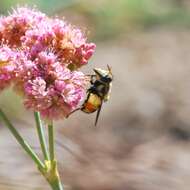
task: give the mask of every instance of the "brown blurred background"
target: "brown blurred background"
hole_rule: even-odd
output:
[[[84,70],[85,73],[90,73],[94,67],[106,68],[107,63],[112,67],[114,75],[113,87],[110,101],[104,105],[102,110],[97,128],[94,127],[95,114],[88,115],[78,111],[67,120],[57,122],[56,148],[60,167],[61,177],[65,184],[65,189],[77,190],[189,190],[190,182],[190,60],[190,0],[98,0],[94,1],[86,0],[0,0],[0,14],[5,14],[13,7],[24,4],[31,6],[35,5],[41,10],[50,15],[64,16],[66,20],[81,28],[88,35],[89,39],[97,44],[96,52],[88,65]],[[0,125],[0,190],[40,190],[49,188],[44,180],[39,174],[28,156],[24,153],[6,128]],[[10,89],[0,95],[0,106],[8,115],[28,141],[39,151],[39,146],[31,112],[24,110],[20,98],[14,94]]]

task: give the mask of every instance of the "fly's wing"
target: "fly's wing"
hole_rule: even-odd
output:
[[[102,101],[99,108],[98,108],[95,122],[95,127],[97,124],[98,120],[102,106]]]
[[[104,100],[105,102],[109,100],[111,92],[112,84],[111,82],[108,87],[108,93],[105,95]]]

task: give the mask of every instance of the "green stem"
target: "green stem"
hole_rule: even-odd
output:
[[[42,123],[40,116],[40,113],[38,112],[34,112],[34,115],[36,123],[37,130],[40,143],[42,152],[44,156],[45,161],[46,160],[49,160],[48,151],[46,143],[45,136]]]
[[[63,186],[62,186],[59,174],[57,167],[57,161],[55,160],[53,161],[47,161],[46,164],[46,169],[40,170],[40,171],[47,181],[52,188],[54,190],[63,190]]]
[[[63,190],[63,187],[59,179],[56,180],[52,182],[50,182],[50,186],[51,186],[53,190]]]
[[[1,118],[7,128],[11,131],[12,135],[15,137],[18,142],[28,154],[37,165],[39,169],[43,170],[45,166],[44,165],[38,157],[37,155],[29,145],[20,135],[16,129],[11,123],[2,110],[0,108],[0,120]]]
[[[53,122],[51,121],[52,122],[48,124],[48,129],[49,143],[49,149],[50,157],[50,161],[53,162],[55,158],[54,147],[54,135]]]
[[[38,157],[37,155],[24,139],[21,137],[19,133],[16,129],[11,123],[2,110],[0,108],[0,118],[8,129],[9,129],[18,142],[28,154],[36,164],[37,165],[39,170],[46,179],[50,185],[52,189],[53,190],[63,190],[63,186],[62,186],[57,167],[57,163],[55,159],[54,152],[54,140],[53,125],[52,121],[48,126],[49,138],[49,144],[50,158],[50,162],[49,160],[45,161],[45,166]],[[35,118],[38,126],[38,129],[40,125],[41,125],[41,120],[39,120],[40,118],[38,114],[35,114]],[[41,130],[40,132],[41,138],[43,138],[43,134]],[[45,140],[45,139],[46,138],[42,139]],[[40,129],[37,130],[40,130],[41,128]]]
[[[50,164],[50,169],[49,174],[47,178],[47,179],[53,190],[63,190],[63,186],[62,186],[57,167],[57,161],[55,159],[54,141],[54,132],[53,121],[51,121],[48,125],[48,130],[49,144],[49,148]]]

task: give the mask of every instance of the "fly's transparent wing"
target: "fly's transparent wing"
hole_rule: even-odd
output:
[[[95,123],[95,125],[96,127],[99,117],[102,106],[102,101],[101,104],[97,112]]]

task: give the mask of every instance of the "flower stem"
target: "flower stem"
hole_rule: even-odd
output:
[[[40,143],[42,152],[44,156],[45,161],[46,160],[50,160],[49,159],[48,151],[46,143],[45,136],[42,123],[40,116],[40,113],[38,112],[34,112],[34,115],[36,123],[37,130]]]
[[[53,121],[51,121],[48,125],[48,130],[49,144],[49,148],[50,164],[50,169],[49,174],[47,179],[53,190],[63,190],[63,186],[62,186],[57,167],[57,162],[55,158],[54,141],[54,132]]]
[[[38,157],[37,155],[26,141],[21,137],[19,133],[16,129],[11,123],[2,110],[0,108],[0,120],[1,118],[7,128],[11,131],[12,135],[15,137],[18,142],[28,154],[37,165],[39,169],[44,169],[45,166],[44,165]]]
[[[50,157],[50,161],[53,162],[55,157],[54,148],[54,135],[53,122],[51,121],[52,122],[48,124],[48,129],[49,143],[49,149]]]
[[[52,121],[48,126],[49,138],[49,144],[50,158],[50,162],[49,160],[45,160],[45,164],[43,164],[37,155],[30,146],[21,136],[17,130],[11,123],[3,111],[0,108],[0,118],[8,129],[9,129],[18,142],[36,164],[37,165],[39,170],[46,179],[50,185],[52,189],[53,190],[63,190],[63,186],[62,186],[57,167],[57,163],[55,159],[54,152],[54,140],[53,125]],[[36,113],[34,113],[37,125],[38,131],[40,131],[40,143],[42,143],[42,140],[44,144],[45,142],[45,136],[44,138],[43,133],[41,130],[41,121],[39,115]],[[49,159],[49,157],[47,151],[47,146],[46,148],[46,153]],[[45,148],[45,144],[43,145],[44,147],[43,148]],[[41,145],[42,148],[42,144]]]
[[[63,187],[59,179],[55,180],[54,182],[50,183],[50,187],[51,186],[53,190],[63,190]]]

